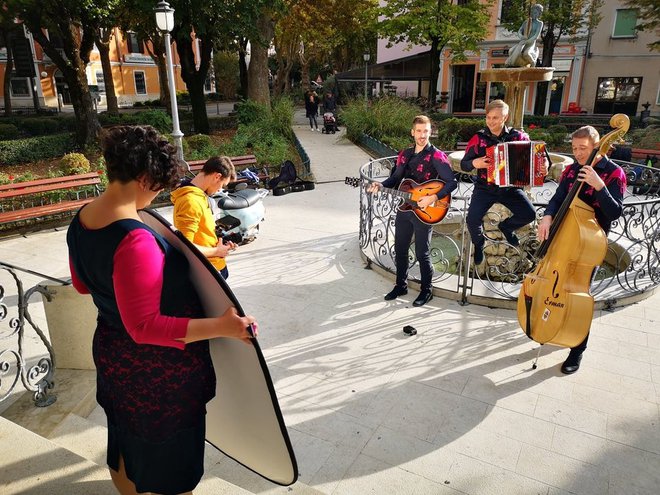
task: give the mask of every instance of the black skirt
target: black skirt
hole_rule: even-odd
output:
[[[108,422],[107,465],[115,471],[119,471],[119,458],[123,458],[127,478],[134,483],[138,492],[152,492],[164,495],[175,495],[192,491],[200,481],[204,471],[205,421],[203,420],[197,426],[181,430],[163,442],[151,442],[132,434],[119,426]]]

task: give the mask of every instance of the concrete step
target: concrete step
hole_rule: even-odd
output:
[[[49,435],[49,440],[66,449],[102,467],[106,466],[107,428],[75,414],[69,414],[64,419]],[[228,494],[245,495],[253,493],[207,473],[195,490],[195,495]]]
[[[53,392],[57,397],[56,401],[48,407],[35,407],[31,393],[25,393],[10,406],[2,412],[2,416],[36,434],[47,438],[51,432],[68,414],[73,413],[85,418],[97,407],[96,398],[96,372],[89,370],[57,369],[55,375],[55,386]]]
[[[80,495],[116,495],[116,490],[112,484],[108,470],[62,447],[51,441],[28,430],[0,416],[0,443],[2,454],[2,469],[0,469],[0,492],[4,495],[32,495],[55,494]]]
[[[12,437],[0,434],[0,452],[10,453],[4,457],[11,463],[14,456],[22,464],[27,478],[39,477],[40,455],[31,455],[35,452],[64,452],[69,457],[73,456],[84,463],[84,473],[90,472],[91,481],[110,481],[106,463],[107,430],[105,413],[95,400],[95,371],[57,370],[55,392],[58,400],[48,408],[35,407],[30,393],[26,393],[2,413],[5,423],[19,429],[32,437],[31,443],[35,445],[27,453],[23,451],[21,433],[14,433]],[[320,491],[299,482],[290,487],[275,485],[237,463],[207,444],[205,460],[205,474],[194,495],[241,495],[257,493],[264,495],[287,494],[292,493],[302,495],[323,495]],[[19,484],[20,490],[13,492],[5,492],[3,483],[11,483],[12,488],[24,477],[19,470],[16,476],[12,473],[7,477],[4,467],[0,471],[0,493],[33,493],[21,490],[32,489],[31,485]],[[62,480],[57,473],[50,473],[50,469],[61,470],[59,465],[49,468],[47,483],[61,483],[60,487],[65,487],[69,483],[79,483],[76,478],[62,472]],[[65,493],[73,495],[80,493],[105,495],[105,492],[94,487],[76,492],[68,489],[50,490],[41,493]],[[109,482],[110,493],[116,493]],[[87,483],[87,477],[81,479]]]

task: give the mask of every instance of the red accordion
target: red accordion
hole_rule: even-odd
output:
[[[488,183],[500,186],[543,186],[544,176],[542,170],[546,156],[544,141],[512,141],[498,144],[487,148],[486,155],[490,160],[487,171],[487,177]]]

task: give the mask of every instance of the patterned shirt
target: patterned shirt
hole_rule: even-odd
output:
[[[609,232],[612,222],[618,219],[622,213],[623,196],[627,188],[626,176],[623,169],[605,157],[593,166],[596,172],[606,185],[599,191],[585,183],[577,197],[595,209],[596,220],[606,234]],[[545,215],[555,216],[574,183],[576,182],[581,165],[575,162],[563,171],[558,188],[549,203],[545,211]]]
[[[418,183],[422,183],[434,179],[439,179],[446,184],[437,195],[439,200],[448,195],[458,186],[450,164],[447,155],[429,143],[420,152],[416,153],[414,147],[407,148],[399,152],[397,159],[396,165],[390,177],[383,181],[382,185],[387,188],[394,188],[398,186],[403,179],[411,179]]]

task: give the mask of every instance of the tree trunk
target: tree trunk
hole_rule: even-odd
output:
[[[89,53],[83,53],[81,40],[77,28],[71,24],[66,24],[66,29],[62,29],[63,35],[68,38],[64,42],[66,59],[62,56],[46,36],[39,25],[33,25],[27,24],[35,40],[41,45],[43,50],[60,70],[69,87],[76,118],[76,141],[81,148],[96,144],[98,131],[100,127],[87,82],[86,71],[86,64],[82,58],[88,58]]]
[[[3,81],[4,110],[5,116],[11,116],[12,112],[11,89],[10,85],[11,83],[11,73],[13,70],[13,54],[11,49],[11,45],[9,41],[10,34],[5,31],[3,36],[6,41],[7,49],[7,56]]]
[[[246,38],[241,38],[239,45],[239,68],[240,88],[239,93],[242,98],[247,99],[248,91],[248,68],[246,60],[247,40]]]
[[[96,42],[99,52],[103,72],[107,105],[107,112],[112,115],[119,115],[118,100],[116,95],[112,71],[109,53],[110,51],[110,41],[112,37],[113,29],[104,29],[98,33]]]
[[[193,115],[193,123],[195,132],[205,134],[209,134],[209,125],[204,94],[204,85],[210,64],[212,48],[213,47],[202,38],[199,43],[200,55],[200,62],[199,69],[196,68],[195,57],[191,40],[183,38],[176,37],[176,45],[181,65],[181,76],[186,84],[190,96]]]
[[[100,130],[100,126],[89,89],[84,66],[78,70],[72,69],[62,73],[69,87],[73,106],[77,121],[77,142],[82,147],[96,144],[98,132]]]
[[[551,26],[547,26],[547,31],[542,35],[542,39],[543,49],[541,60],[541,67],[552,67],[552,63],[554,51],[554,48],[556,44],[554,33],[554,26],[550,25]]]
[[[301,82],[303,93],[311,89],[310,78],[309,63],[309,59],[305,58],[301,65]],[[318,95],[322,97],[324,95]]]
[[[256,39],[251,40],[251,53],[250,64],[248,68],[248,99],[267,105],[270,109],[270,94],[268,76],[268,47],[274,35],[274,21],[271,15],[266,12],[262,12],[259,17],[256,24],[260,39]]]
[[[291,54],[290,50],[286,53],[286,57],[279,55],[277,56],[278,64],[278,68],[273,91],[275,95],[279,96],[289,91],[291,86],[290,83],[290,75],[293,65],[295,54]],[[302,89],[305,89],[304,84]]]
[[[439,40],[433,38],[430,54],[430,66],[431,70],[428,94],[428,104],[431,108],[436,104],[436,96],[440,65],[439,54]]]
[[[164,42],[164,37],[160,35],[154,38],[151,38],[153,50],[150,48],[149,44],[145,44],[147,50],[157,67],[159,80],[159,100],[161,105],[165,108],[167,113],[171,116],[171,103],[169,83],[167,72],[167,66]]]

